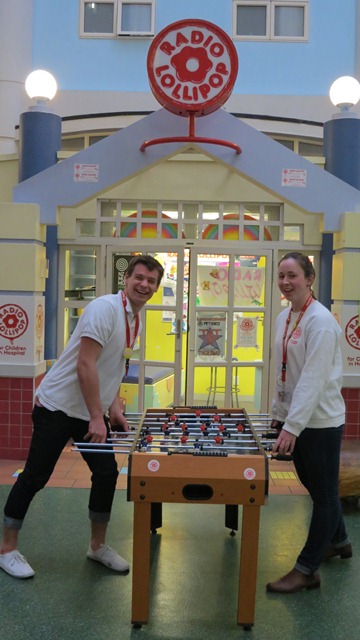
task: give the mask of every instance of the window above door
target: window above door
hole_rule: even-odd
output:
[[[136,36],[134,37],[153,36],[155,31],[155,0],[97,0],[94,2],[87,0],[80,0],[80,19],[79,32],[81,37],[101,38],[105,37],[109,38],[122,36],[127,37]]]
[[[306,42],[308,38],[309,6],[309,0],[233,0],[233,36],[234,40],[240,40],[257,41],[261,40],[272,41]]]

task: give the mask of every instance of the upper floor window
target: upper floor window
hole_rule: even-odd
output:
[[[299,41],[306,41],[308,36],[308,20],[309,0],[233,0],[233,39],[250,40]]]
[[[128,36],[150,36],[154,35],[155,25],[155,0],[97,0],[93,3],[88,0],[80,0],[80,35],[84,37],[105,37]]]

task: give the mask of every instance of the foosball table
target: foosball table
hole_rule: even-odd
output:
[[[162,526],[162,503],[225,504],[225,526],[230,528],[232,536],[238,528],[238,506],[242,505],[241,543],[238,595],[237,623],[249,630],[254,623],[260,515],[260,507],[265,503],[268,492],[268,455],[258,432],[244,409],[198,409],[181,407],[170,410],[149,409],[144,413],[131,445],[129,454],[127,498],[134,503],[133,556],[132,579],[132,624],[137,629],[148,622],[149,614],[150,552],[150,534]]]

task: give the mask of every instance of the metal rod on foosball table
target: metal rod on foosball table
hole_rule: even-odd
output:
[[[110,442],[102,443],[98,444],[82,442],[74,442],[71,450],[75,452],[79,452],[104,453],[118,453],[129,454],[131,446],[132,446],[134,440],[125,438],[121,445],[120,443]],[[124,447],[123,450],[120,446]]]
[[[167,444],[156,443],[152,442],[147,444],[148,450],[149,451],[156,449],[165,450],[165,451],[169,450],[196,451],[202,450],[205,451],[216,451],[237,452],[241,451],[249,453],[254,451],[258,453],[259,449],[256,445],[250,446],[233,446],[223,445],[215,443],[214,445],[205,443],[200,447],[196,448],[193,444],[189,444],[183,443],[179,444],[172,441]],[[147,447],[145,443],[144,448]]]

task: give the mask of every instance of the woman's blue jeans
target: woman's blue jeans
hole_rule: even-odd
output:
[[[317,429],[305,428],[297,439],[293,455],[294,464],[301,483],[306,487],[313,501],[312,515],[307,539],[304,547],[298,557],[295,567],[307,575],[317,571],[329,548],[332,544],[341,546],[349,541],[345,526],[338,489],[341,442],[343,429],[343,425],[337,428],[331,428]]]
[[[4,510],[4,522],[5,526],[16,529],[20,529],[30,504],[36,493],[46,485],[63,450],[68,441],[72,438],[76,442],[81,442],[88,431],[88,421],[72,418],[60,411],[50,411],[42,407],[35,406],[32,413],[33,425],[33,433],[27,461],[23,470],[18,477],[9,494]],[[92,473],[91,479],[92,483],[89,502],[89,513],[92,520],[105,523],[109,520],[118,474],[117,464],[113,453],[95,453],[90,450],[81,454]]]

